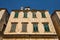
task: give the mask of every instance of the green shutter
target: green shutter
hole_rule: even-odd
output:
[[[46,18],[46,17],[45,13],[40,13],[42,14],[42,18]]]
[[[33,24],[33,30],[34,32],[38,32],[38,25],[37,24]]]
[[[36,18],[36,13],[32,13],[33,18]]]
[[[16,11],[14,18],[18,18],[18,13]]]
[[[16,23],[12,23],[10,32],[15,32],[16,27]]]
[[[27,14],[28,13],[24,12],[24,18],[27,18]]]
[[[51,31],[49,29],[48,23],[44,23],[44,28],[46,32],[47,32]]]

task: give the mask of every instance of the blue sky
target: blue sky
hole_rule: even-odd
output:
[[[26,7],[26,6],[30,6],[31,9],[44,10],[48,10],[50,13],[51,15],[54,10],[59,10],[60,8],[60,0],[0,0],[0,8],[5,8],[9,11],[7,12],[11,12],[11,10],[18,9],[19,10],[21,6]]]

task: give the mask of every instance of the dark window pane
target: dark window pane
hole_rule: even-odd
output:
[[[27,14],[28,13],[24,12],[24,18],[27,18]]]
[[[40,13],[42,14],[42,18],[46,18],[46,17],[45,13]]]
[[[2,25],[0,23],[0,31],[2,31]]]
[[[43,26],[44,24],[44,28],[46,32],[47,32],[51,31],[49,29],[48,23],[44,23]]]
[[[33,18],[36,18],[36,13],[32,13]]]
[[[10,32],[15,32],[16,27],[17,23],[12,23]]]
[[[16,11],[14,18],[18,18],[18,13]]]
[[[23,23],[22,26],[22,32],[27,32],[27,23]]]
[[[39,24],[35,23],[33,25],[33,30],[34,32],[38,32],[38,25]]]

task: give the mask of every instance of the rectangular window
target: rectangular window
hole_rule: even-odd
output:
[[[24,12],[24,18],[27,18],[27,14],[28,13]]]
[[[42,14],[42,18],[46,18],[46,17],[45,13],[40,13]]]
[[[11,28],[10,32],[15,32],[16,27],[17,23],[11,23],[12,25],[11,24]]]
[[[45,31],[48,32],[50,32],[49,28],[48,23],[43,23]]]
[[[22,32],[27,32],[27,23],[22,23]]]
[[[36,13],[32,13],[33,18],[36,18]]]
[[[18,18],[18,12],[16,12],[14,18]]]
[[[33,32],[38,32],[38,23],[33,23]]]
[[[0,24],[0,31],[2,31],[2,28]]]

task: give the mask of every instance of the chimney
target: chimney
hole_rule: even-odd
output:
[[[30,10],[30,7],[25,7],[25,10]]]
[[[21,11],[22,10],[25,8],[21,7]]]

